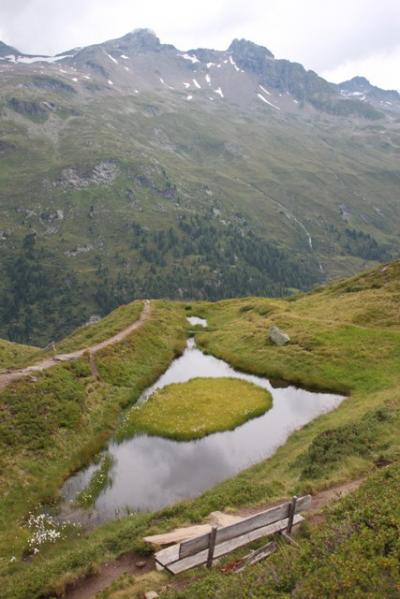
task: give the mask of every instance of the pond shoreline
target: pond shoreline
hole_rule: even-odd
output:
[[[205,377],[220,378],[225,376],[249,381],[269,391],[273,398],[273,406],[267,413],[237,427],[233,431],[218,432],[194,441],[175,441],[155,436],[139,435],[121,442],[112,439],[106,448],[115,461],[110,473],[111,481],[98,497],[88,519],[102,522],[133,511],[151,511],[160,509],[181,500],[194,497],[218,483],[237,474],[248,467],[272,456],[278,448],[285,444],[291,433],[323,414],[336,408],[345,397],[332,394],[315,393],[290,386],[275,388],[267,378],[237,371],[224,361],[206,354],[196,346],[195,339],[191,337],[183,354],[174,360],[160,378],[142,394],[133,410],[145,402],[154,391],[170,384]],[[97,468],[92,464],[66,481],[61,493],[65,499],[64,507],[73,507],[74,499],[87,485]]]

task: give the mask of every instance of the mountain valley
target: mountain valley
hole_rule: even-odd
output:
[[[336,86],[298,64],[275,58],[269,50],[245,40],[234,40],[226,52],[202,49],[184,52],[161,42],[150,30],[137,30],[121,38],[85,48],[74,49],[54,57],[29,56],[3,44],[0,48],[1,106],[0,135],[0,199],[1,211],[0,252],[2,268],[0,334],[7,339],[43,346],[97,314],[103,315],[120,304],[141,297],[214,299],[255,294],[281,296],[398,256],[400,112],[400,94],[378,89],[361,77]],[[37,280],[27,275],[34,265],[41,273]],[[20,281],[8,273],[21,272]]]

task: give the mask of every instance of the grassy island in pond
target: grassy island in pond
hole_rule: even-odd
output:
[[[197,378],[185,383],[172,384],[157,391],[142,407],[133,409],[130,414],[127,426],[129,432],[144,433],[180,440],[189,440],[199,438],[218,431],[231,430],[250,419],[264,414],[272,405],[271,395],[265,390],[242,380],[226,378]]]

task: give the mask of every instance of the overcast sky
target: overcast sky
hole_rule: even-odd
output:
[[[99,42],[120,36],[138,27],[152,28],[164,43],[171,43],[183,50],[199,47],[226,48],[235,37],[244,37],[266,46],[278,57],[300,62],[332,81],[338,82],[356,75],[364,75],[379,87],[400,89],[400,0],[152,0],[0,0],[0,39],[24,52],[53,54],[75,47]]]

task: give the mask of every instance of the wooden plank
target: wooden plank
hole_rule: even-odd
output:
[[[217,545],[216,544],[214,555],[214,560],[219,558],[264,536],[271,535],[286,529],[289,520],[286,518],[280,521],[252,531],[241,536]],[[167,565],[165,569],[174,574],[178,574],[198,566],[206,564],[208,553],[208,548],[196,554]],[[304,520],[303,516],[296,515],[294,519],[294,526]]]
[[[213,557],[214,557],[214,553],[216,542],[217,531],[217,527],[213,527],[209,536],[209,543],[207,561],[207,567],[210,568],[212,567]]]
[[[299,544],[286,532],[288,531],[283,531],[280,533],[283,538],[291,544],[297,547],[299,547]]]
[[[163,566],[176,561],[179,560],[179,544],[177,544],[159,551],[159,552],[155,553],[154,557],[157,563]]]
[[[249,555],[245,557],[242,564],[239,568],[235,570],[235,573],[238,573],[244,570],[248,565],[252,565],[264,559],[270,555],[276,550],[277,546],[275,542],[270,542],[259,549],[250,553]]]
[[[237,523],[220,528],[217,533],[216,545],[256,529],[289,517],[290,501],[279,505],[249,517]],[[180,558],[185,558],[207,549],[209,541],[209,533],[205,534],[181,543],[180,554]],[[296,513],[307,510],[311,504],[311,495],[298,498],[296,505]]]

